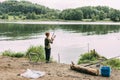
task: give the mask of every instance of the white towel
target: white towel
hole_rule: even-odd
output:
[[[27,78],[30,78],[35,79],[41,77],[45,75],[45,72],[38,71],[27,69],[27,71],[19,75]]]

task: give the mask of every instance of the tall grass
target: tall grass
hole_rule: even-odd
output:
[[[92,50],[89,52],[81,55],[78,61],[78,64],[84,63],[88,63],[92,61],[96,61],[98,59],[102,57],[94,50]]]
[[[43,46],[30,46],[25,53],[19,52],[15,52],[8,50],[5,51],[1,53],[3,57],[4,56],[14,57],[18,58],[25,57],[30,59],[30,57],[35,60],[39,58],[39,61],[44,61],[45,59],[44,53],[45,54]],[[28,55],[31,53],[35,53],[37,55],[30,55],[32,56]]]
[[[120,69],[120,59],[119,58],[109,59],[108,59],[104,57],[99,55],[95,50],[92,50],[88,53],[82,54],[79,59],[78,62],[78,64],[82,64],[86,63],[90,64],[93,63],[97,64],[101,59],[103,60],[105,60],[100,63],[100,64],[105,66],[109,66],[115,69]]]
[[[25,53],[19,52],[14,52],[9,50],[5,50],[7,51],[2,52],[2,56],[6,56],[13,57],[20,58],[25,56]]]
[[[111,66],[111,67],[116,69],[120,69],[120,59],[109,59],[111,60],[107,60],[107,61],[102,64],[104,65]]]
[[[32,53],[36,53],[39,57],[40,59],[38,60],[43,61],[45,60],[45,55],[44,57],[45,52],[43,46],[32,46],[30,47],[29,47],[26,53],[26,57],[30,58],[29,57],[29,54]],[[33,56],[35,55],[31,56],[32,58],[36,58],[38,56]]]

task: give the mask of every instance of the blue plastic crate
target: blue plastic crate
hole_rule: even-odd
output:
[[[110,77],[111,73],[111,68],[108,66],[102,66],[100,70],[101,74],[101,76]]]

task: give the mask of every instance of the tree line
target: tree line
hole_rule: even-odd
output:
[[[54,19],[52,20],[56,19],[69,20],[77,20],[81,21],[86,20],[95,21],[108,19],[114,21],[120,21],[120,10],[115,10],[117,9],[110,8],[106,6],[95,6],[97,7],[88,6],[72,9],[66,9],[61,11],[59,10],[51,9],[47,7],[41,5],[30,3],[32,2],[25,1],[9,0],[5,1],[1,3],[0,4],[0,16],[1,14],[0,18],[3,19],[7,19],[10,17],[8,16],[13,16],[14,19],[42,19]]]
[[[12,16],[14,16],[14,19],[16,15],[17,16],[20,18],[27,19],[35,19],[44,18],[51,19],[52,18],[53,19],[58,17],[58,10],[51,9],[47,7],[41,5],[30,3],[32,2],[24,1],[10,0],[6,0],[8,1],[5,1],[1,3],[0,4],[0,15],[2,15],[1,18],[4,19],[8,19],[9,15]]]
[[[100,20],[109,19],[113,21],[120,21],[120,10],[115,10],[117,9],[110,8],[106,6],[99,6],[95,7],[89,6],[85,6],[87,7],[83,7],[74,9],[68,9],[64,10],[60,13],[59,18],[67,20],[80,20],[87,19],[91,19],[91,21],[95,21]]]

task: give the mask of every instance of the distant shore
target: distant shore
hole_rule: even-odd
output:
[[[57,25],[87,25],[85,24],[90,25],[120,25],[120,22],[104,22],[100,21],[96,22],[90,22],[76,21],[0,21],[0,23],[8,23],[21,24],[44,24]]]

